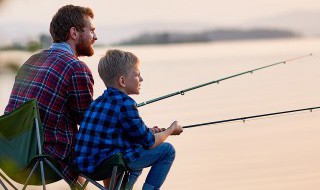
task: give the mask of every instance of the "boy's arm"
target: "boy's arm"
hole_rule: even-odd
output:
[[[152,129],[148,128],[147,127],[144,123],[139,115],[137,108],[133,102],[129,100],[124,102],[124,104],[120,110],[122,110],[121,114],[120,115],[120,121],[122,125],[127,132],[128,135],[134,139],[144,147],[144,148],[149,149],[153,148],[157,146],[161,143],[164,142],[169,135],[179,135],[183,130],[181,126],[180,125],[179,126],[177,121],[173,122],[168,129],[165,130],[161,132],[157,133],[154,134]]]
[[[166,140],[168,136],[173,135],[179,135],[183,132],[183,128],[179,125],[177,121],[174,121],[169,128],[168,128],[164,131],[154,134],[155,140],[155,141],[154,145],[149,148],[150,149],[151,149],[157,146]]]
[[[140,144],[141,145],[146,149],[147,149],[154,144],[155,140],[154,134],[153,134],[152,130],[145,125],[142,119],[139,115],[136,105],[134,101],[130,99],[126,100],[128,101],[124,101],[124,104],[121,106],[120,111],[119,120],[126,134],[130,140],[131,142]]]

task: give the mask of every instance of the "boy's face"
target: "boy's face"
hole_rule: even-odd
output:
[[[128,75],[128,76],[125,77],[125,85],[124,89],[126,94],[130,95],[131,94],[138,94],[140,93],[140,89],[141,83],[143,80],[143,79],[140,75],[140,62],[138,61],[131,69]]]

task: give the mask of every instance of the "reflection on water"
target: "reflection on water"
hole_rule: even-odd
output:
[[[320,70],[319,60],[320,50],[320,39],[296,40],[245,41],[222,43],[187,44],[156,46],[116,47],[133,52],[141,59],[141,72],[143,79],[141,95],[132,97],[139,103],[169,93],[245,71],[310,53],[314,54],[313,56],[256,72],[251,75],[245,75],[189,92],[182,96],[177,96],[139,108],[141,115],[149,126],[167,127],[173,120],[178,120],[182,125],[186,125],[230,118],[308,107],[319,106],[320,90],[317,86],[319,82]],[[306,189],[311,190],[317,190],[320,185],[320,151],[318,147],[320,143],[319,112],[291,116],[279,117],[221,125],[186,129],[180,137],[171,137],[169,141],[173,143],[177,151],[177,157],[163,189],[184,189],[249,190],[281,190],[285,189],[296,190]],[[82,58],[89,66],[94,74],[95,82],[95,97],[99,96],[104,90],[104,86],[97,73],[97,65],[100,58],[108,47],[96,49],[95,56],[88,58]],[[0,74],[0,81],[1,86],[0,111],[2,112],[9,96],[14,76]],[[136,189],[140,189],[145,177],[145,172],[137,184]],[[48,187],[55,190],[60,183]]]

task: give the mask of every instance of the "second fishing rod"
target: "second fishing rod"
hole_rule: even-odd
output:
[[[297,57],[289,59],[275,63],[260,67],[246,71],[229,76],[216,80],[212,81],[202,84],[195,86],[182,90],[165,95],[160,97],[156,98],[143,102],[139,103],[137,106],[139,107],[152,103],[165,99],[178,95],[184,95],[186,91],[187,92],[190,91],[203,87],[213,84],[218,84],[222,81],[224,81],[233,78],[248,74],[251,74],[256,71],[265,69],[271,67],[276,66],[281,64],[285,64],[292,61],[308,57],[312,56],[312,54],[306,54],[308,55],[304,55]]]

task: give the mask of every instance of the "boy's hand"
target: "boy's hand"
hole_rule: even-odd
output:
[[[169,129],[173,130],[172,131],[171,135],[180,135],[183,131],[183,127],[182,129],[181,125],[179,125],[177,121],[174,121],[169,128]]]
[[[167,129],[163,128],[159,128],[158,126],[155,126],[152,128],[149,129],[151,130],[153,134],[165,131]]]

